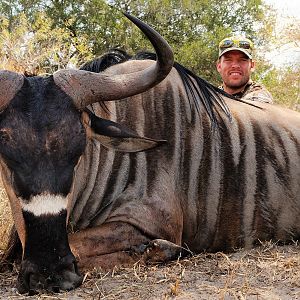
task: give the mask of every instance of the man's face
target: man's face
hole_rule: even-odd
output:
[[[224,86],[225,91],[231,94],[241,91],[246,84],[247,84],[250,79],[251,74],[254,69],[254,62],[247,57],[243,52],[237,50],[233,50],[223,54],[220,58],[217,63],[217,69],[221,76],[223,80]]]

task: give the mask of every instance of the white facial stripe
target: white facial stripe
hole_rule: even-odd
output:
[[[55,215],[59,214],[62,210],[66,210],[67,206],[67,198],[59,195],[43,194],[32,197],[29,203],[25,202],[24,200],[20,199],[21,205],[23,210],[31,213],[35,215],[35,216],[48,215]]]

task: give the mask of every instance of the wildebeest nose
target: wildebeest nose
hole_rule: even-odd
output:
[[[75,259],[73,255],[68,255],[60,259],[60,263],[55,270],[50,268],[45,269],[41,270],[33,263],[27,260],[23,261],[19,275],[18,280],[17,286],[18,290],[21,294],[28,293],[29,295],[33,295],[40,291],[58,292],[61,290],[70,290],[75,288],[79,286],[82,282],[83,278],[80,274],[77,269],[77,265]]]
[[[75,258],[73,255],[74,254],[70,254],[66,256],[61,258],[60,261],[58,268],[60,275],[63,278],[60,282],[60,288],[63,290],[69,290],[73,289],[77,287],[82,283],[83,277],[79,272],[77,266],[77,264]]]

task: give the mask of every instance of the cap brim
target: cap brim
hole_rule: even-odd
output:
[[[250,59],[252,59],[252,55],[250,54],[249,53],[246,49],[243,49],[235,47],[231,47],[229,48],[228,48],[224,50],[219,54],[219,58],[224,54],[230,51],[235,51],[233,50],[239,51],[243,53]]]

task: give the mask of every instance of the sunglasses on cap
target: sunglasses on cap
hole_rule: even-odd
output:
[[[247,39],[239,40],[228,38],[223,40],[222,40],[219,45],[219,48],[225,48],[234,47],[234,46],[239,48],[246,49],[253,49],[253,45],[252,41],[251,41]]]
[[[226,52],[233,50],[239,50],[243,52],[250,58],[252,58],[252,51],[254,47],[254,45],[252,41],[246,38],[230,37],[231,38],[226,38],[221,41],[219,45],[219,57]]]

